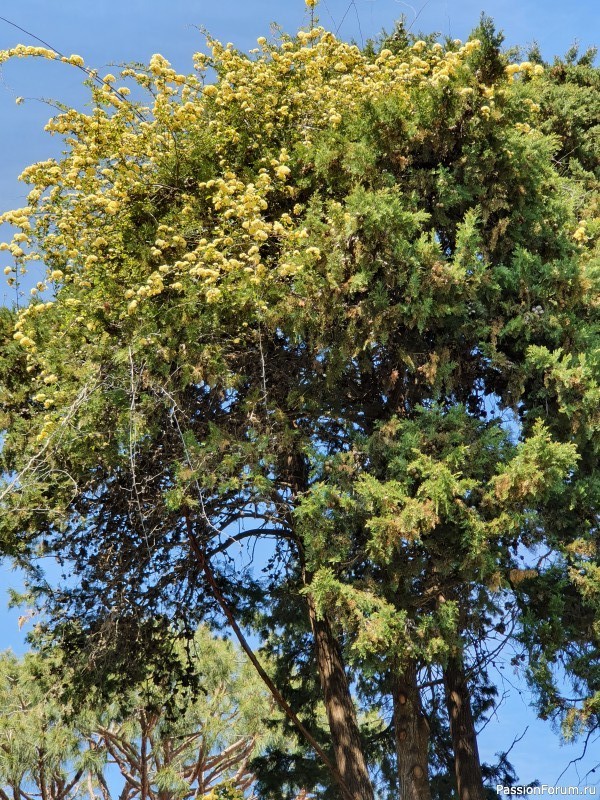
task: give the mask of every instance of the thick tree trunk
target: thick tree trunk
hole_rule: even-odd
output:
[[[459,657],[453,656],[449,660],[444,673],[445,694],[454,754],[455,773],[459,800],[483,800],[485,796],[473,716],[471,708],[469,688],[462,661]]]
[[[429,786],[428,763],[429,726],[422,712],[416,681],[417,676],[416,663],[412,661],[402,670],[398,670],[392,677],[391,693],[393,702],[393,715],[397,761],[398,776],[401,800],[430,800],[431,794]]]
[[[309,595],[308,602],[311,625],[314,638],[317,663],[325,706],[328,719],[337,768],[346,788],[349,800],[373,800],[374,794],[365,759],[358,726],[356,713],[343,663],[340,647],[327,619],[317,615],[313,600]]]

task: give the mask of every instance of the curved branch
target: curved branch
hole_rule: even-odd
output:
[[[258,536],[263,536],[275,538],[283,538],[292,541],[296,541],[294,536],[289,532],[281,529],[265,528],[256,528],[244,531],[235,535],[227,535],[227,540],[207,552],[206,557],[210,559],[211,557],[228,549],[231,545],[242,541],[246,539]]]
[[[240,628],[217,583],[205,553],[200,546],[194,532],[189,518],[186,514],[185,518],[187,533],[191,548],[201,568],[212,591],[214,597],[226,618],[240,645],[280,708],[306,740],[335,779],[347,800],[353,800],[353,796],[343,779],[337,767],[330,759],[317,741],[300,720],[274,683],[256,656]]]

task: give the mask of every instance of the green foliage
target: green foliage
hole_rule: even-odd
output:
[[[35,656],[30,655],[20,662],[9,652],[0,656],[0,785],[3,791],[12,791],[18,797],[20,791],[38,791],[54,798],[65,796],[72,798],[81,797],[88,789],[80,784],[83,771],[90,771],[91,775],[102,769],[104,760],[101,754],[90,752],[88,743],[77,727],[65,723],[62,719],[60,706],[47,697],[44,681],[44,667]]]
[[[263,39],[251,57],[209,39],[210,55],[196,54],[194,73],[180,77],[161,56],[119,77],[148,92],[148,104],[130,103],[112,78],[91,89],[90,111],[64,110],[48,126],[67,140],[63,158],[31,166],[22,177],[31,186],[26,208],[2,215],[17,231],[6,249],[17,272],[43,263],[46,273],[29,302],[0,316],[0,388],[3,432],[0,542],[26,565],[42,548],[68,566],[74,577],[47,598],[47,638],[60,639],[82,685],[103,686],[108,695],[154,675],[161,691],[178,684],[180,658],[172,637],[189,638],[201,620],[219,626],[224,595],[234,613],[253,623],[262,586],[230,554],[239,541],[275,539],[261,623],[268,646],[290,668],[287,683],[321,736],[314,669],[307,658],[306,600],[332,625],[361,689],[366,721],[380,731],[389,676],[410,658],[423,670],[442,670],[450,656],[480,671],[480,643],[510,614],[539,668],[531,674],[552,713],[563,710],[553,677],[560,660],[588,697],[566,720],[572,731],[596,723],[597,687],[591,652],[598,635],[598,319],[599,257],[597,69],[574,54],[546,71],[539,60],[512,64],[490,19],[484,17],[467,44],[412,37],[402,26],[363,52],[317,27],[270,43]],[[586,626],[570,618],[558,595],[565,588],[595,620]],[[178,773],[159,770],[157,782],[178,794]],[[39,47],[1,53],[56,58]],[[485,674],[475,688],[485,713]],[[311,763],[313,786],[329,787]],[[549,603],[530,602],[539,590]]]
[[[31,653],[21,660],[6,652],[0,660],[0,790],[15,793],[37,792],[54,800],[75,800],[91,791],[106,798],[122,784],[129,795],[176,800],[194,797],[201,791],[208,797],[241,798],[255,780],[250,761],[269,747],[284,744],[277,727],[277,715],[261,682],[229,641],[215,638],[204,628],[200,628],[193,641],[193,667],[198,673],[202,688],[192,698],[183,686],[176,689],[185,701],[176,715],[172,714],[172,698],[151,680],[144,681],[117,702],[108,705],[96,703],[91,699],[74,714],[58,697],[52,680],[53,666],[49,658]],[[108,773],[111,764],[122,774],[120,782]],[[63,664],[64,678],[68,678],[68,666]]]

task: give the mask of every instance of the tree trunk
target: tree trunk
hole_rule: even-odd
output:
[[[484,789],[474,723],[470,701],[470,696],[467,680],[461,658],[454,656],[449,659],[444,675],[445,694],[454,754],[454,760],[458,794],[458,800],[484,800]]]
[[[348,800],[373,800],[374,794],[365,759],[359,731],[356,713],[343,663],[339,644],[326,617],[318,617],[312,597],[308,595],[309,614],[315,643],[316,658],[337,768],[347,790]]]
[[[140,715],[141,738],[140,749],[140,800],[149,800],[150,796],[150,791],[148,769],[148,748],[147,721],[146,714],[143,710]]]
[[[428,762],[429,726],[421,709],[419,692],[416,683],[417,671],[415,662],[411,661],[404,669],[396,671],[392,676],[391,692],[393,703],[393,717],[397,758],[397,766],[401,800],[431,800],[431,795],[429,785]]]

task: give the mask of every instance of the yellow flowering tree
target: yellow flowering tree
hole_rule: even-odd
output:
[[[399,35],[364,52],[314,25],[293,37],[262,38],[249,56],[211,39],[189,75],[178,74],[164,57],[102,77],[78,57],[20,45],[0,56],[58,59],[87,72],[91,109],[61,111],[46,127],[66,143],[62,158],[33,164],[21,176],[30,188],[26,207],[1,215],[17,232],[6,245],[8,280],[18,283],[24,271],[38,279],[29,301],[0,315],[3,464],[1,542],[23,564],[48,551],[68,566],[75,579],[49,597],[50,631],[82,659],[82,676],[106,687],[135,676],[141,662],[129,658],[132,645],[165,666],[164,631],[189,630],[199,619],[227,620],[244,644],[239,619],[253,619],[248,603],[257,587],[229,555],[245,540],[274,540],[272,584],[312,645],[308,680],[318,681],[330,733],[325,737],[313,709],[300,718],[285,697],[299,688],[271,678],[245,647],[286,714],[326,765],[314,778],[348,800],[371,800],[375,794],[347,666],[381,677],[382,692],[393,699],[397,777],[406,796],[428,797],[427,737],[423,735],[417,676],[424,667],[443,672],[460,798],[484,796],[467,681],[468,641],[482,634],[482,614],[470,614],[474,591],[493,616],[502,603],[493,593],[510,589],[511,543],[533,547],[550,536],[553,505],[567,498],[584,451],[575,430],[592,430],[593,411],[556,423],[539,396],[552,364],[539,348],[585,360],[598,283],[586,253],[592,245],[551,159],[557,143],[538,128],[539,106],[530,98],[545,76],[534,62],[507,64],[484,25],[479,38],[442,44]],[[517,447],[501,415],[509,410],[522,416]],[[273,638],[282,626],[266,614]]]

